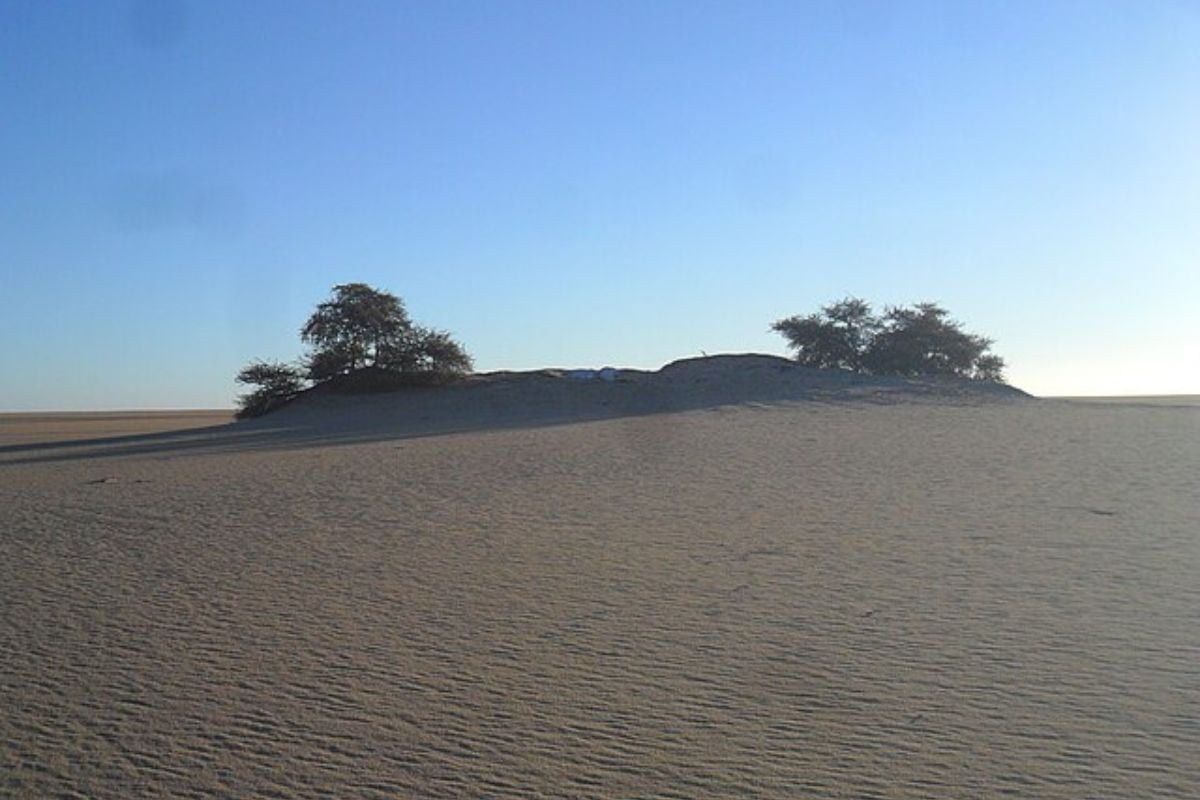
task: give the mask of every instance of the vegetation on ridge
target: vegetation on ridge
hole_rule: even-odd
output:
[[[440,383],[470,372],[473,363],[465,349],[446,332],[413,324],[400,297],[360,283],[335,285],[331,299],[320,304],[300,331],[301,340],[312,348],[299,366],[257,360],[243,369],[236,377],[237,382],[258,388],[239,397],[239,419],[262,415],[292,400],[310,385],[328,385],[348,391],[370,391],[407,385]]]
[[[333,287],[331,298],[319,304],[300,331],[301,340],[311,348],[298,365],[256,361],[239,371],[236,380],[255,389],[239,397],[239,418],[259,416],[280,407],[311,387],[322,386],[345,392],[377,391],[445,382],[470,372],[473,362],[463,347],[446,332],[413,324],[400,297],[357,282]],[[870,374],[909,377],[944,376],[996,381],[1003,380],[1004,360],[990,352],[992,340],[969,333],[936,303],[887,307],[880,317],[865,300],[849,297],[821,308],[819,313],[780,319],[771,328],[785,337],[799,365],[824,369],[841,369]]]
[[[887,306],[882,317],[875,315],[869,303],[857,298],[850,297],[823,307],[819,313],[780,319],[771,328],[785,337],[801,365],[818,368],[837,368],[879,375],[918,376],[948,376],[997,381],[1003,378],[1004,360],[989,351],[993,340],[965,332],[946,310],[934,303],[919,303],[911,307]]]

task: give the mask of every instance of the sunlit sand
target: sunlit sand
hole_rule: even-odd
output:
[[[332,398],[236,427],[208,418],[194,430],[162,435],[160,420],[121,418],[0,420],[0,795],[20,797],[997,797],[1195,797],[1200,791],[1200,622],[1200,493],[1200,417],[1196,408],[826,390],[806,399],[635,407],[630,387],[587,385],[568,414],[555,416],[502,380],[479,408],[469,399]],[[406,403],[426,404],[419,419],[396,415]]]

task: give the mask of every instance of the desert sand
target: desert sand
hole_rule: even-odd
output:
[[[192,410],[186,411],[78,412],[48,413],[0,413],[0,446],[25,445],[43,446],[66,441],[89,440],[95,443],[100,439],[170,432],[225,424],[233,420],[233,412],[218,410]]]
[[[1023,399],[1013,393],[832,381],[789,372],[782,390],[772,362],[682,366],[669,378],[632,374],[623,382],[569,382],[558,373],[489,377],[465,388],[352,398],[314,397],[257,421],[229,425],[218,415],[171,434],[158,419],[0,420],[0,795],[7,797],[682,797],[1127,797],[1196,798],[1200,784],[1200,403],[1105,403]]]

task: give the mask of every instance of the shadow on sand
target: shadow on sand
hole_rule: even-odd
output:
[[[371,424],[365,420],[358,424],[322,425],[262,426],[252,421],[157,433],[0,446],[0,466],[124,457],[147,457],[170,458],[197,455],[215,455],[262,451],[279,451],[331,446],[339,446],[478,432],[544,427],[610,419],[623,415],[612,414],[606,416],[532,419],[478,419],[457,424],[428,424],[423,426]]]
[[[809,402],[890,404],[920,402],[971,404],[1029,398],[1021,391],[1003,385],[968,382],[869,378],[839,371],[803,369],[783,360],[762,355],[697,359],[653,373],[634,373],[614,382],[568,380],[549,373],[499,373],[459,386],[405,390],[377,395],[309,396],[263,418],[220,425],[162,432],[0,446],[0,466],[122,457],[173,457],[284,450],[369,443],[465,433],[535,428],[621,418],[735,407],[739,405]]]

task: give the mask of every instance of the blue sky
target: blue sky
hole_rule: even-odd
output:
[[[0,2],[0,410],[230,406],[238,390],[232,376],[253,357],[290,359],[301,354],[297,329],[336,282],[364,281],[400,294],[416,320],[455,332],[483,370],[606,365],[650,367],[703,352],[785,352],[769,323],[852,293],[880,304],[938,300],[971,330],[994,338],[1014,384],[1040,394],[1200,393],[1200,7],[1192,2],[524,2]]]

